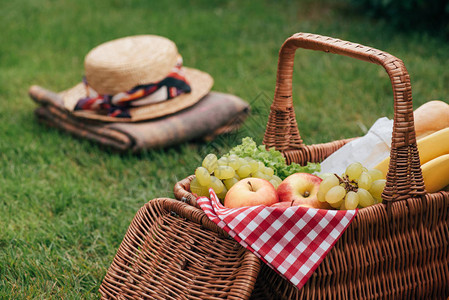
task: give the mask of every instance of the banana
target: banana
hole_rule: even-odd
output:
[[[421,166],[425,187],[428,193],[433,193],[442,190],[445,186],[449,185],[449,154],[445,154],[431,160]]]
[[[420,159],[421,166],[428,162],[440,156],[445,154],[449,154],[449,127],[447,127],[422,138],[417,141],[418,150]],[[385,177],[389,167],[390,157],[388,157],[378,164],[375,168],[381,171]]]

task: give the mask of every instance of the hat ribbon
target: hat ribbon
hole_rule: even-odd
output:
[[[147,105],[162,102],[176,97],[182,94],[191,92],[191,88],[185,77],[182,67],[182,57],[179,58],[177,64],[167,76],[159,82],[147,84],[138,85],[126,92],[121,92],[114,95],[102,95],[96,92],[88,83],[84,76],[83,80],[86,90],[86,97],[79,99],[74,109],[76,111],[84,110],[97,111],[106,111],[108,116],[120,118],[131,118],[128,108]]]

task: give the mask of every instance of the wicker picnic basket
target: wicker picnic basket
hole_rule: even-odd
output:
[[[206,217],[203,211],[174,199],[164,198],[152,199],[142,207],[134,217],[111,265],[108,270],[100,287],[101,299],[208,299],[212,300],[225,299],[249,299],[253,290],[261,264],[258,258],[232,239],[222,230]]]
[[[320,162],[352,139],[340,140],[321,144],[305,145],[299,133],[294,110],[292,95],[292,79],[295,51],[300,48],[334,53],[381,65],[387,72],[391,81],[394,97],[394,120],[389,169],[381,203],[360,210],[353,221],[302,289],[298,289],[263,263],[252,295],[253,299],[410,299],[446,299],[449,295],[449,193],[443,191],[431,194],[426,192],[422,176],[415,135],[410,77],[402,61],[386,52],[333,38],[299,32],[287,39],[280,49],[274,99],[271,109],[263,142],[268,147],[273,147],[282,152],[288,163]],[[192,175],[176,184],[174,190],[176,198],[197,206],[196,197],[188,190]]]

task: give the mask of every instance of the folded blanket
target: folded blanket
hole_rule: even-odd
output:
[[[123,152],[128,151],[137,152],[147,149],[161,148],[196,139],[210,140],[221,134],[230,132],[239,128],[247,116],[250,108],[248,104],[240,98],[233,95],[216,92],[211,92],[193,106],[166,117],[134,123],[126,122],[117,122],[109,123],[90,120],[76,117],[64,107],[62,98],[59,94],[37,86],[32,86],[29,91],[30,96],[39,106],[35,111],[37,118],[41,122],[78,137],[90,140],[110,148]]]

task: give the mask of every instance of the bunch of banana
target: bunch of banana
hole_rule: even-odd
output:
[[[424,182],[427,192],[432,193],[442,190],[445,187],[449,185],[449,127],[447,127],[417,140],[417,143],[421,166]],[[376,166],[375,168],[383,172],[385,177],[388,170],[390,158],[388,157]]]

